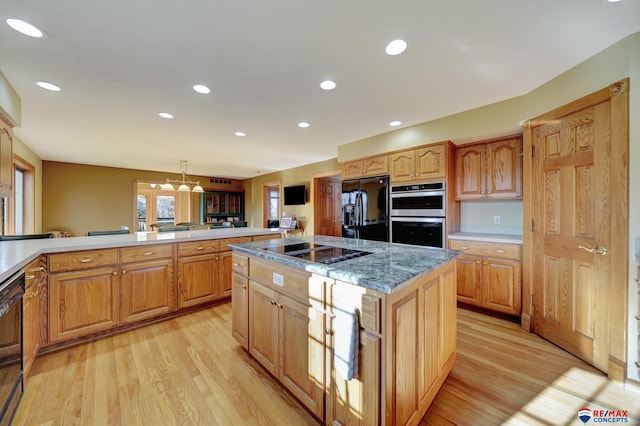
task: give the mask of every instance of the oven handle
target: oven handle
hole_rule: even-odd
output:
[[[20,284],[24,282],[24,272],[20,272],[10,278],[0,285],[0,317],[4,316],[8,312],[10,311],[12,305],[16,303],[20,303],[24,293],[23,285]]]
[[[445,223],[445,218],[437,217],[405,217],[391,216],[391,222],[408,222],[429,223]]]
[[[441,191],[437,190],[439,191],[427,191],[405,192],[401,192],[391,193],[391,198],[401,198],[414,197],[429,196],[445,196],[445,191]]]

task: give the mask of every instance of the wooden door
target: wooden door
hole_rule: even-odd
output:
[[[310,313],[311,308],[307,305],[279,293],[277,307],[280,312],[279,317],[279,339],[280,369],[279,380],[317,417],[322,418],[324,407],[324,381],[325,321],[324,314],[317,311]]]
[[[457,300],[461,302],[476,305],[482,305],[482,292],[481,273],[482,269],[481,258],[477,256],[463,255],[456,259],[457,275]]]
[[[122,266],[120,284],[120,318],[122,323],[130,323],[172,312],[175,308],[174,263],[172,259],[160,260]]]
[[[216,288],[219,275],[218,272],[218,257],[215,253],[205,255],[184,257],[178,260],[178,308],[182,308],[196,305],[216,299]]]
[[[482,271],[482,277],[483,281],[482,286],[482,305],[486,308],[517,316],[521,315],[521,263],[518,261],[487,258],[483,260]]]
[[[314,231],[315,235],[341,236],[341,225],[342,197],[341,193],[342,189],[341,182],[328,179],[317,179],[316,198],[314,212],[315,216],[314,221],[316,229]]]
[[[415,150],[411,150],[398,153],[392,154],[390,158],[390,180],[393,182],[405,182],[414,180],[415,176]]]
[[[626,357],[625,327],[627,290],[627,198],[628,106],[626,82],[621,82],[533,120],[528,137],[533,148],[530,209],[533,226],[531,252],[531,276],[533,299],[533,327],[534,331],[611,375],[620,376]]]
[[[278,310],[276,305],[278,293],[260,284],[255,281],[251,280],[249,287],[249,353],[272,374],[277,377],[278,359]]]
[[[493,198],[517,198],[522,197],[522,140],[519,138],[504,140],[486,144],[485,150],[487,170],[486,175],[486,186],[487,196]]]
[[[486,191],[484,173],[485,167],[484,144],[461,147],[456,150],[456,160],[455,164],[456,170],[456,199],[460,200],[471,199],[478,199],[483,197]]]
[[[116,268],[109,267],[49,275],[49,337],[51,342],[57,342],[109,329],[117,325],[117,308],[116,297],[118,272]]]
[[[232,335],[241,345],[245,350],[249,351],[249,337],[248,333],[249,327],[249,299],[248,278],[236,272],[232,272]]]
[[[446,144],[434,144],[434,145],[416,150],[415,161],[415,172],[414,179],[419,180],[445,179],[447,170],[446,171],[447,160],[446,156],[447,152],[446,148]]]

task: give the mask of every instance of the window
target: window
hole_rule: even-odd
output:
[[[2,198],[2,202],[0,208],[2,211],[2,233],[9,235],[20,235],[34,233],[35,231],[34,195],[35,191],[35,168],[30,164],[19,157],[14,156],[13,161],[14,174],[13,179],[13,196],[8,198]]]
[[[188,214],[191,210],[190,204],[192,201],[191,193],[184,193],[176,191],[164,190],[160,190],[158,184],[147,182],[138,182],[136,186],[136,231],[153,231],[151,225],[158,224],[165,224],[172,225],[178,222],[190,221],[181,217],[181,212]]]
[[[263,194],[264,198],[263,213],[263,226],[271,228],[272,227],[278,227],[281,209],[280,196],[280,182],[272,182],[263,185]]]

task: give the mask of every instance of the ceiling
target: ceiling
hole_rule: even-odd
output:
[[[427,1],[349,0],[282,0],[260,1],[236,0],[69,0],[62,3],[49,0],[2,0],[0,16],[24,19],[47,33],[44,39],[29,38],[0,23],[0,68],[22,99],[22,124],[14,133],[42,159],[175,173],[180,170],[180,160],[188,160],[188,174],[235,178],[244,178],[337,157],[338,145],[394,130],[387,123],[400,119],[405,127],[526,93],[630,34],[640,31],[640,0],[624,0],[615,4],[602,0],[470,0]],[[408,49],[399,56],[387,56],[384,51],[386,44],[397,37],[408,41]],[[62,87],[61,92],[47,92],[33,83],[44,80]],[[211,88],[210,95],[197,94],[191,87],[198,82]],[[338,85],[333,91],[321,90],[318,84],[328,78]],[[174,113],[174,119],[162,119],[157,114],[163,111]],[[310,122],[308,129],[296,126],[300,120]],[[235,131],[246,131],[246,137],[234,136]]]

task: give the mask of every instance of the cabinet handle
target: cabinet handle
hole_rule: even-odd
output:
[[[38,297],[39,291],[37,290],[35,291],[29,295],[29,298],[34,298]]]
[[[151,252],[146,252],[145,251],[144,256],[149,256],[155,253]]]
[[[276,305],[276,301],[274,300],[270,300],[270,304],[275,306]]]
[[[478,260],[475,262],[478,264],[480,264],[480,261]]]
[[[500,249],[496,249],[496,253],[504,253],[505,251],[506,250]]]
[[[330,328],[326,328],[325,331],[326,334],[328,335],[332,335],[333,333],[333,332]]]
[[[281,309],[283,309],[283,305],[278,303],[276,306]]]
[[[464,250],[468,250],[468,247],[466,246],[461,246],[461,249]]]
[[[122,275],[125,275],[127,272],[127,270],[122,270]]]
[[[240,267],[240,264],[239,263],[235,263],[234,261],[233,266]]]
[[[94,259],[87,258],[83,258],[78,261],[81,263],[87,263],[92,261]]]
[[[26,275],[25,278],[25,280],[31,280],[35,278],[37,276],[35,275]]]
[[[247,285],[242,285],[241,288],[245,290],[247,289]]]
[[[45,269],[42,267],[34,267],[36,268],[31,268],[26,271],[29,272],[37,272],[35,273],[43,271]]]
[[[203,246],[199,246],[195,249],[197,250],[201,251],[199,250],[204,250],[204,247]]]
[[[487,265],[487,262],[485,261],[482,263],[485,265]]]
[[[112,274],[113,276],[117,276],[118,272],[116,271],[115,270]]]

